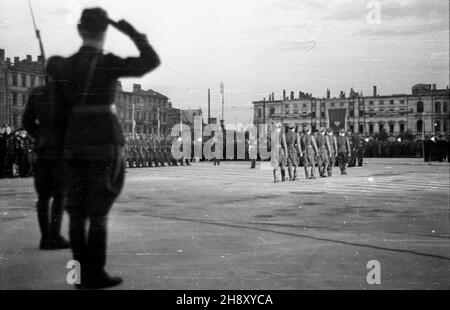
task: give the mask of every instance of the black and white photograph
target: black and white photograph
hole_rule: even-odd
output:
[[[283,301],[278,292],[356,290],[450,290],[450,196],[449,141],[450,137],[449,0],[71,0],[0,0],[0,291],[87,291],[104,290],[174,292],[163,304],[176,306],[277,305]]]

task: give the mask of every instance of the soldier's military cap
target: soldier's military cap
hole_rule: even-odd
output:
[[[341,129],[340,128],[339,133],[345,133],[345,129]]]

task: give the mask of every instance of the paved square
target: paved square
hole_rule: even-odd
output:
[[[128,170],[125,190],[114,207],[110,218],[108,272],[124,277],[125,282],[118,289],[371,289],[450,289],[449,163],[424,164],[420,159],[368,159],[365,167],[349,169],[349,175],[322,179],[272,184],[271,172],[260,169],[250,170],[248,162],[225,162],[218,168],[209,163],[201,163],[188,167],[165,167]],[[71,258],[70,251],[37,251],[39,236],[34,205],[36,197],[31,179],[0,180],[0,289],[73,289],[66,282],[66,264]],[[381,263],[381,285],[368,285],[366,263],[375,259]],[[67,216],[62,231],[67,237]]]

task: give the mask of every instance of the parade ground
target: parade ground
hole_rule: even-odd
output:
[[[436,162],[428,164],[419,159],[386,159],[367,159],[364,167],[349,168],[347,176],[341,176],[336,167],[332,178],[305,180],[302,167],[299,181],[273,184],[272,171],[258,163],[256,169],[250,169],[249,162],[223,162],[218,168],[209,162],[195,163],[191,166],[128,169],[124,191],[110,214],[107,272],[123,277],[124,283],[115,289],[203,289],[264,289],[450,289],[449,164]],[[0,289],[74,289],[66,281],[66,264],[71,258],[71,251],[38,251],[39,235],[34,205],[36,199],[32,179],[0,180]],[[381,284],[367,284],[367,262],[379,261]],[[68,215],[64,215],[63,234],[67,237]]]

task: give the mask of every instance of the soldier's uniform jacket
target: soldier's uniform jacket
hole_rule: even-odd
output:
[[[145,36],[141,35],[134,41],[140,53],[140,57],[121,58],[111,54],[105,54],[101,51],[92,47],[84,46],[72,56],[66,59],[55,62],[53,58],[49,59],[47,67],[53,68],[50,77],[55,90],[56,101],[63,103],[56,105],[58,109],[56,113],[58,122],[57,126],[65,135],[65,139],[61,144],[75,146],[124,145],[125,141],[120,124],[114,112],[112,105],[115,99],[116,81],[122,77],[139,77],[149,72],[159,65],[159,58],[149,44]],[[87,86],[87,81],[91,71],[91,83]],[[85,89],[88,89],[87,95]]]
[[[290,131],[288,132],[287,132],[285,136],[286,136],[287,156],[291,158],[296,162],[298,155],[297,151],[301,149],[300,144],[298,133]]]
[[[328,139],[330,147],[331,156],[333,156],[337,155],[337,147],[336,138],[335,136],[327,135],[326,138]]]
[[[34,88],[29,98],[23,114],[23,125],[28,134],[36,139],[35,140],[34,146],[37,151],[44,148],[53,148],[56,146],[59,132],[55,126],[54,116],[56,102],[51,99],[48,87],[42,86]]]
[[[337,145],[338,153],[350,153],[351,150],[348,137],[346,136],[340,136],[340,135],[336,137],[336,141]]]
[[[313,135],[304,134],[300,139],[302,148],[304,153],[304,156],[310,157],[314,157],[314,155],[318,154],[318,150],[317,145],[315,139]]]
[[[329,141],[325,135],[323,135],[319,134],[315,139],[316,139],[316,142],[318,150],[319,155],[324,156],[328,156],[330,153],[331,148],[329,142]]]

